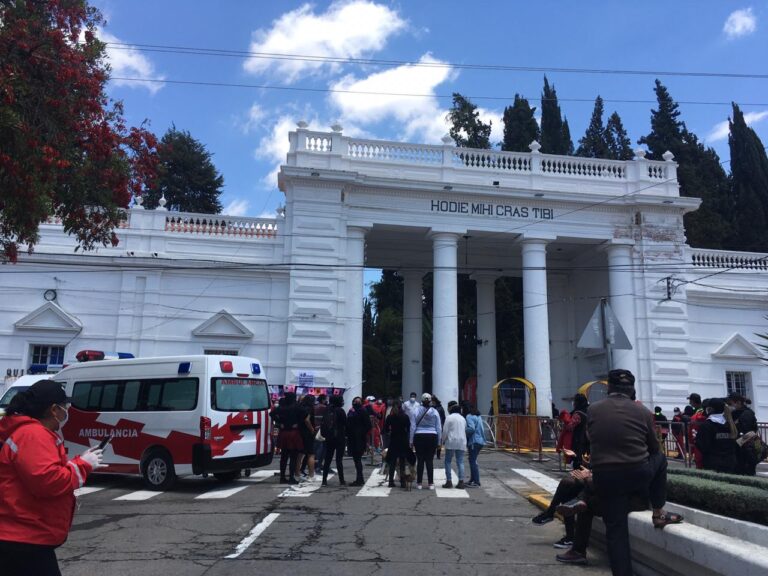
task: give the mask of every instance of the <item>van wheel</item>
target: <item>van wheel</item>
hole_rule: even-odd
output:
[[[214,477],[221,482],[231,482],[240,477],[240,471],[238,470],[236,471],[224,472],[218,473],[214,473]]]
[[[154,450],[147,455],[142,464],[142,475],[145,483],[151,490],[167,490],[176,482],[176,476],[172,460],[169,454],[163,450]]]

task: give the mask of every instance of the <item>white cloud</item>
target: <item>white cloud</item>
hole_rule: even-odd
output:
[[[250,206],[250,201],[243,199],[234,199],[222,209],[222,214],[230,216],[242,216],[246,215]]]
[[[339,110],[340,116],[345,124],[350,122],[364,124],[376,123],[386,119],[393,119],[401,124],[400,137],[407,140],[419,138],[427,142],[438,142],[448,129],[445,119],[446,110],[442,109],[435,95],[435,87],[454,78],[456,74],[450,66],[421,67],[410,65],[402,65],[359,79],[350,74],[331,85],[332,92],[330,96],[331,103]],[[426,53],[420,58],[420,63],[445,64]],[[408,96],[403,94],[418,94],[422,96]]]
[[[102,30],[98,30],[97,35],[100,40],[107,43],[106,53],[111,69],[112,83],[119,86],[125,86],[135,88],[143,88],[148,90],[153,94],[157,93],[164,85],[162,81],[166,76],[157,73],[154,65],[145,55],[134,49],[122,46],[118,47],[110,45],[123,42],[113,35]],[[139,82],[127,80],[118,80],[114,77],[132,77],[157,80],[155,82]]]
[[[735,39],[754,33],[757,27],[757,20],[750,6],[749,8],[737,10],[731,13],[726,20],[723,27],[723,31],[729,39]]]
[[[258,104],[254,103],[245,115],[245,117],[240,117],[235,120],[236,123],[242,133],[247,135],[257,130],[261,126],[266,115],[266,111]]]
[[[727,120],[715,125],[707,136],[706,141],[710,143],[726,139],[729,134],[729,121]],[[757,112],[749,112],[744,114],[744,118],[745,122],[748,126],[768,118],[768,110]]]
[[[286,60],[251,57],[243,65],[247,73],[258,74],[273,68],[287,83],[295,82],[302,74],[319,73],[325,71],[336,72],[341,68],[339,63],[329,62],[324,58],[358,58],[368,53],[381,50],[390,36],[403,29],[406,24],[396,11],[368,0],[340,0],[330,5],[325,13],[314,14],[312,5],[305,4],[295,10],[286,13],[272,23],[272,27],[267,30],[260,29],[253,33],[250,48],[252,52],[275,54],[290,54],[320,58],[304,60]]]

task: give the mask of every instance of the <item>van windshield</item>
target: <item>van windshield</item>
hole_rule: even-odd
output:
[[[0,400],[0,408],[5,408],[9,405],[11,401],[19,392],[25,391],[30,387],[26,386],[16,386],[18,387],[13,387],[7,390]]]
[[[236,378],[213,378],[211,387],[212,393],[212,409],[221,411],[264,410],[270,407],[269,395],[266,381],[262,379]]]

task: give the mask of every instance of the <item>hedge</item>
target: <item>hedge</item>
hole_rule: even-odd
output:
[[[672,502],[728,517],[768,525],[768,491],[763,487],[750,486],[734,484],[723,480],[732,475],[716,475],[718,479],[712,479],[685,474],[670,470],[667,479],[667,499]]]
[[[755,476],[749,476],[721,473],[709,470],[674,468],[668,468],[667,475],[679,475],[729,483],[744,486],[750,486],[762,489],[768,491],[768,478],[763,478]]]

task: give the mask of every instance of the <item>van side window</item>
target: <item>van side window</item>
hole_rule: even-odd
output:
[[[174,378],[170,379],[118,380],[83,382],[75,382],[71,398],[73,406],[83,411],[116,412],[157,411],[189,411],[197,408],[199,381],[195,378]]]

